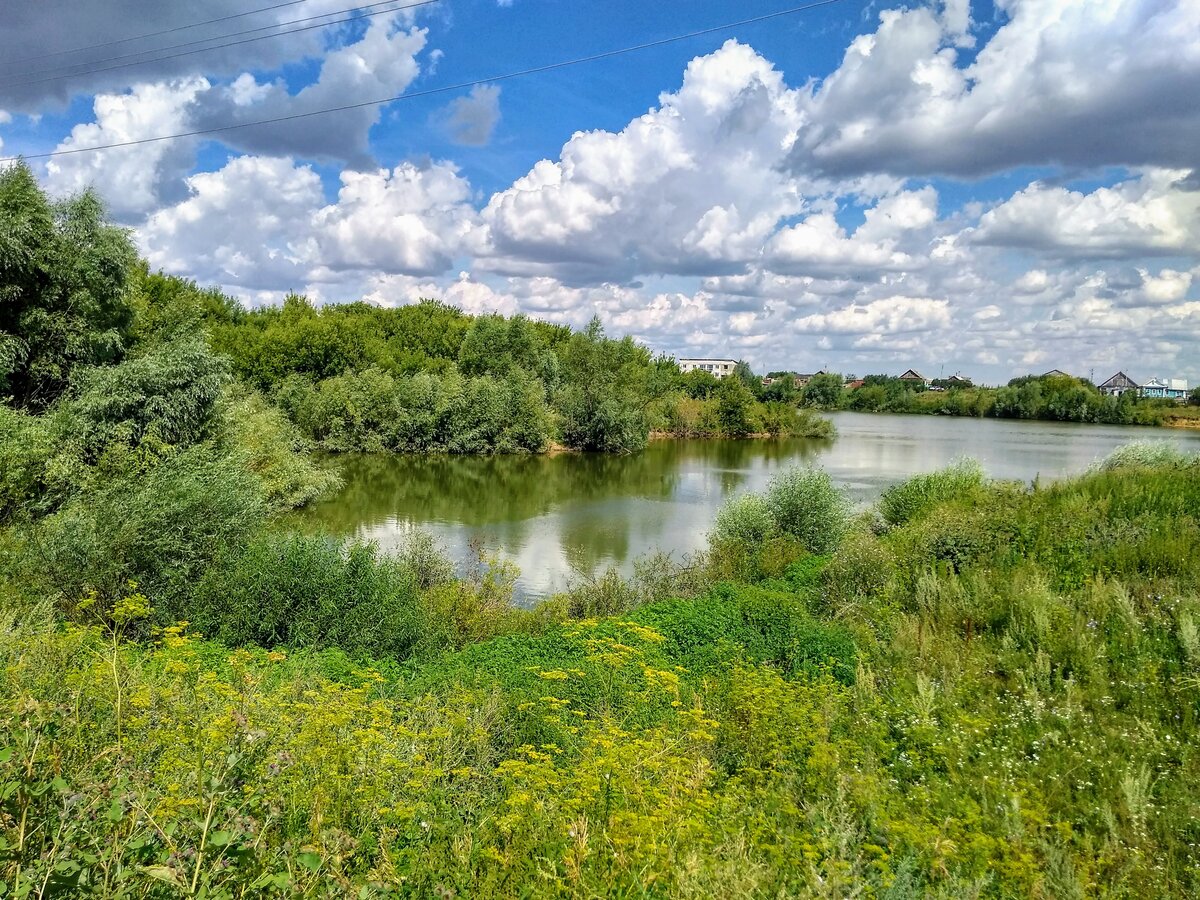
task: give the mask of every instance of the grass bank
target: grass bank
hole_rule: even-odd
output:
[[[1194,740],[1200,703],[1200,464],[1155,447],[1136,447],[1080,478],[1038,489],[987,482],[966,465],[893,489],[875,510],[856,517],[821,472],[795,471],[721,512],[705,554],[686,560],[646,559],[632,580],[606,575],[531,612],[511,607],[512,570],[498,563],[455,581],[434,549],[420,539],[394,559],[286,535],[264,536],[216,560],[197,582],[190,607],[167,609],[135,587],[56,609],[8,572],[0,634],[0,878],[16,896],[707,897],[1191,897],[1200,893],[1200,756]],[[4,546],[9,563],[23,551],[10,532]],[[197,626],[174,621],[191,610]]]

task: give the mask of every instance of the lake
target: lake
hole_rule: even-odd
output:
[[[733,494],[762,490],[777,470],[794,465],[820,465],[861,505],[871,502],[889,485],[968,455],[979,460],[991,477],[1025,481],[1054,479],[1081,472],[1120,444],[1139,439],[1163,439],[1200,452],[1200,431],[1001,420],[840,412],[831,414],[839,432],[835,440],[661,440],[637,455],[567,454],[533,457],[484,457],[349,455],[333,457],[346,483],[340,493],[302,513],[305,524],[394,547],[413,528],[430,532],[464,569],[480,549],[502,555],[520,567],[519,597],[528,603],[612,565],[627,573],[636,558],[658,548],[679,555],[701,548],[718,507]]]

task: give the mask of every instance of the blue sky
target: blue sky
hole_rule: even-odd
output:
[[[955,0],[909,5],[851,0],[587,64],[361,110],[174,141],[43,158],[37,155],[258,120],[478,80],[786,9],[796,1],[638,3],[591,0],[447,0],[409,11],[390,8],[358,22],[105,72],[88,61],[320,14],[344,18],[339,0],[316,0],[164,36],[64,55],[63,50],[246,11],[260,3],[213,0],[178,8],[145,0],[109,0],[85,6],[50,0],[14,10],[0,43],[0,63],[0,155],[28,155],[54,194],[95,187],[155,266],[217,285],[251,303],[270,303],[297,289],[323,302],[361,299],[390,305],[436,295],[472,311],[518,312],[578,325],[598,313],[613,333],[628,333],[667,353],[744,357],[761,369],[833,367],[850,372],[956,369],[991,382],[1048,368],[1200,378],[1200,9],[1185,0]],[[76,63],[72,77],[37,83],[41,72]]]

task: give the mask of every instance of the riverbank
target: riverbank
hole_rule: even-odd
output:
[[[1200,799],[1200,761],[1191,750],[1197,715],[1200,526],[1200,465],[1178,457],[1132,452],[1080,479],[1033,491],[986,483],[967,473],[922,478],[889,492],[871,517],[854,519],[820,476],[787,476],[719,516],[706,552],[682,564],[650,560],[635,579],[602,578],[527,612],[510,606],[505,568],[488,567],[460,582],[420,543],[396,560],[326,551],[322,542],[266,537],[221,562],[220,577],[189,603],[195,625],[178,628],[155,597],[127,592],[56,610],[9,582],[0,697],[5,853],[0,878],[78,896],[201,890],[212,896],[272,888],[310,896],[791,896],[822,892],[963,896],[985,882],[998,896],[1086,896],[1102,886],[1113,895],[1196,896],[1200,864],[1191,822]]]
[[[401,547],[411,529],[427,530],[443,545],[460,573],[471,570],[480,546],[516,564],[520,571],[514,589],[522,602],[536,602],[585,578],[599,577],[610,568],[631,577],[636,558],[653,546],[680,558],[703,549],[707,528],[723,502],[741,492],[761,490],[781,468],[816,464],[827,471],[858,507],[870,507],[889,486],[967,455],[979,459],[991,478],[1043,484],[1082,473],[1121,444],[1153,434],[1188,452],[1200,452],[1200,431],[1176,429],[1157,433],[1126,427],[989,419],[958,419],[836,412],[829,415],[838,430],[837,440],[782,438],[755,440],[662,439],[650,441],[645,450],[626,455],[575,453],[491,457],[339,454],[328,462],[343,478],[344,487],[297,515],[306,528],[375,541],[385,550]]]
[[[802,400],[818,408],[871,412],[1070,422],[1093,424],[1189,427],[1192,420],[1200,422],[1200,406],[1182,406],[1172,401],[1138,398],[1129,392],[1118,397],[1104,395],[1091,382],[1065,375],[1019,378],[1000,388],[950,386],[943,390],[925,390],[923,386],[884,376],[871,376],[854,389],[838,386],[836,377],[820,382],[811,392],[806,388]]]

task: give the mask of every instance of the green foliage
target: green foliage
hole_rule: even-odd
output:
[[[394,376],[374,367],[357,374],[349,373],[313,384],[299,376],[291,376],[279,385],[275,400],[308,438],[323,448],[336,451],[487,453],[537,452],[545,448],[551,432],[551,415],[541,384],[523,370],[514,368],[502,377],[484,375],[466,379],[453,367],[443,374],[424,372],[411,376]]]
[[[202,336],[192,334],[156,346],[143,355],[135,355],[114,366],[89,368],[79,375],[77,392],[67,405],[69,428],[81,447],[85,461],[94,462],[110,446],[117,443],[132,447],[147,441],[173,446],[190,446],[210,436],[219,398],[229,381],[227,361],[212,354]]]
[[[135,265],[134,249],[127,232],[107,223],[98,197],[90,191],[54,204],[43,193],[27,164],[20,162],[0,172],[0,396],[7,394],[18,407],[41,410],[50,406],[66,389],[76,367],[114,362],[123,354],[132,313],[125,290]]]
[[[778,529],[772,511],[765,498],[760,495],[750,493],[738,496],[726,502],[717,513],[712,534],[712,540],[719,542],[731,541],[750,546],[760,545],[777,533]]]
[[[644,447],[649,431],[644,408],[651,397],[647,397],[638,389],[650,387],[651,363],[648,352],[628,338],[618,341],[606,338],[598,318],[594,318],[585,332],[574,334],[559,352],[566,387],[559,391],[556,404],[561,417],[562,443],[575,449],[611,452],[631,452]]]
[[[733,437],[744,437],[754,430],[751,414],[755,398],[742,379],[734,376],[723,379],[716,392],[716,414],[718,426],[723,434]]]
[[[36,565],[44,582],[67,608],[91,590],[106,598],[116,596],[131,580],[165,604],[188,594],[201,573],[221,548],[241,543],[263,519],[265,503],[261,483],[235,460],[201,446],[169,456],[147,471],[131,471],[71,499],[62,509],[42,521],[35,529]]]
[[[615,616],[562,621],[563,606],[527,612],[511,607],[512,569],[493,562],[454,582],[427,541],[392,559],[319,539],[269,533],[232,544],[200,581],[211,633],[273,627],[289,649],[228,648],[168,626],[152,641],[133,643],[162,602],[141,587],[78,604],[86,628],[6,615],[0,627],[0,836],[5,842],[0,877],[16,891],[82,896],[231,895],[279,892],[316,896],[876,896],[1194,896],[1200,888],[1195,818],[1200,782],[1191,745],[1200,694],[1200,578],[1190,563],[1200,551],[1200,469],[1169,464],[1120,466],[1033,491],[991,483],[936,501],[882,535],[851,530],[829,556],[802,556],[758,584],[724,583],[669,600],[679,569],[626,583],[602,578],[578,612],[627,607]],[[395,641],[374,664],[353,655]]]
[[[1136,441],[1122,445],[1114,450],[1098,464],[1097,469],[1103,472],[1131,468],[1169,469],[1200,466],[1200,456],[1183,452],[1173,444],[1165,441]]]
[[[891,486],[884,491],[878,504],[881,515],[886,523],[893,526],[903,524],[917,517],[934,506],[949,500],[966,497],[977,491],[984,482],[984,472],[977,461],[963,458],[940,470],[926,474],[914,476],[899,484]]]
[[[813,375],[802,391],[802,400],[806,405],[819,408],[830,409],[835,408],[839,405],[842,394],[843,380],[841,375],[832,373],[822,373]]]
[[[271,510],[282,510],[300,507],[340,486],[341,482],[336,470],[318,467],[308,454],[309,446],[296,427],[279,408],[270,404],[257,392],[247,391],[226,398],[222,412],[221,441],[261,483],[267,505]]]
[[[829,552],[836,547],[846,530],[849,518],[849,504],[841,490],[833,485],[831,478],[824,471],[808,468],[795,468],[782,472],[773,478],[766,492],[765,501],[779,530],[794,537],[811,552],[820,554]]]
[[[197,585],[193,596],[161,610],[166,622],[187,619],[195,630],[233,647],[254,644],[264,647],[311,648],[335,647],[353,655],[402,658],[409,655],[423,632],[417,575],[401,561],[380,556],[375,546],[358,543],[345,544],[320,536],[266,532],[254,536],[243,546],[228,546]]]

